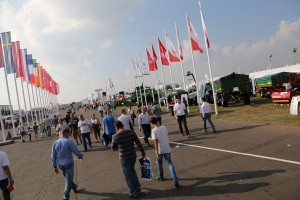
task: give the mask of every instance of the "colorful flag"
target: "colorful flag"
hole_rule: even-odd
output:
[[[154,65],[156,71],[158,69],[157,65],[156,61],[157,63],[157,56],[155,52],[153,44],[152,45],[152,57],[154,64]]]
[[[24,77],[23,75],[22,80],[27,82],[30,83],[31,76],[30,78],[30,76],[29,63],[27,55],[27,49],[21,49],[21,66],[23,73],[24,71]]]
[[[2,40],[0,36],[0,68],[4,67],[4,60],[2,46]]]
[[[15,73],[15,65],[13,59],[12,49],[11,44],[11,33],[9,32],[3,32],[5,33],[1,33],[2,45],[3,43],[4,58],[5,66],[7,74]]]
[[[34,60],[36,60],[32,58],[32,54],[27,54],[26,58],[27,64],[29,70],[30,78],[30,84],[35,85],[35,80],[36,82],[35,78],[34,69],[35,64]]]
[[[206,43],[208,48],[210,48],[210,44],[208,39],[208,35],[205,23],[203,14],[202,9],[202,7],[200,2],[199,0],[199,5],[200,11],[201,19],[203,30],[204,35]]]
[[[169,66],[169,62],[166,56],[166,49],[163,45],[159,38],[158,37],[159,51],[160,49],[161,64],[164,65]]]
[[[155,71],[156,70],[155,65],[151,56],[150,53],[149,54],[147,47],[146,49],[146,53],[148,61],[148,65],[149,71]]]
[[[165,31],[165,37],[166,41],[169,54],[169,58],[170,62],[180,62],[179,56],[178,53],[175,48],[169,37],[167,33]]]
[[[24,77],[24,73],[23,68],[21,64],[21,60],[22,60],[21,56],[20,43],[19,41],[16,41],[11,43],[12,46],[13,58],[15,66],[16,74],[16,78],[22,77],[23,79]]]
[[[203,54],[203,50],[200,46],[200,43],[198,37],[198,36],[193,26],[190,21],[190,19],[186,16],[187,23],[190,39],[192,50],[195,51],[199,50],[201,54],[202,52]]]
[[[182,47],[180,41],[179,34],[176,23],[175,24],[176,34],[177,38],[178,50],[179,55],[181,60],[183,60],[183,52]]]

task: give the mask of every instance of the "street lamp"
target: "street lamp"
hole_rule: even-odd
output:
[[[272,58],[272,54],[270,54],[268,55],[269,59],[269,69],[272,69],[271,60]]]

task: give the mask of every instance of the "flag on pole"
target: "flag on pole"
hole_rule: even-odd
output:
[[[4,57],[4,61],[7,74],[15,73],[15,65],[13,59],[11,43],[11,33],[9,32],[3,32],[5,33],[1,33],[1,38],[3,45]]]
[[[200,53],[203,53],[203,49],[200,46],[200,44],[197,33],[196,32],[188,16],[186,16],[187,24],[189,32],[189,34],[191,42],[192,50],[194,51],[198,51],[199,49]]]
[[[15,68],[16,78],[22,77],[23,73],[21,76],[21,67],[20,62],[21,58],[19,52],[20,46],[20,42],[18,41],[16,41],[11,43],[12,49],[13,60],[15,65]]]
[[[139,64],[137,57],[136,60],[137,68],[138,76],[141,77],[143,76],[143,72],[142,68]]]
[[[179,56],[178,53],[170,39],[167,33],[165,31],[165,35],[167,46],[168,49],[170,62],[180,62]]]
[[[2,40],[0,36],[0,68],[4,67],[4,60],[2,46]]]
[[[135,74],[135,78],[137,78],[139,75],[138,69],[136,67],[133,59],[132,58],[133,68]]]
[[[156,71],[158,69],[157,65],[156,61],[157,63],[157,56],[155,52],[153,44],[152,45],[152,58],[154,63],[155,69]]]
[[[199,0],[199,4],[201,19],[203,30],[204,35],[206,43],[208,48],[210,48],[210,44],[208,39],[208,35],[205,23],[203,14],[202,9],[201,3]]]
[[[178,52],[181,60],[183,60],[183,52],[182,47],[180,41],[179,34],[176,23],[175,24],[176,34],[177,38]]]
[[[156,69],[155,64],[152,57],[151,56],[147,48],[146,49],[146,53],[148,61],[148,65],[149,71],[155,71],[157,68]]]
[[[161,64],[164,65],[169,66],[169,62],[166,56],[166,49],[163,45],[159,38],[158,37],[159,51],[160,49]]]
[[[140,55],[140,60],[141,64],[140,68],[141,66],[142,75],[149,75],[149,70],[146,63],[145,59]]]
[[[31,78],[30,74],[29,65],[33,65],[31,64],[30,64],[28,59],[29,57],[27,55],[27,49],[21,49],[21,68],[24,70],[22,70],[24,73],[24,77],[23,75],[22,80],[27,82],[30,83]],[[31,61],[32,63],[32,58]]]
[[[33,60],[36,60],[32,58],[32,54],[27,54],[26,59],[28,60],[26,60],[28,68],[29,68],[30,80],[30,82],[29,83],[33,85],[35,84],[35,75],[34,71],[35,61]]]

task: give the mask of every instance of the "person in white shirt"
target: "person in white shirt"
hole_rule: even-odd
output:
[[[118,121],[121,121],[124,127],[124,130],[131,130],[132,124],[133,124],[130,116],[126,114],[126,110],[124,109],[122,109],[121,112],[122,113],[120,117],[118,117]]]
[[[184,103],[182,103],[180,98],[177,98],[176,101],[176,103],[173,108],[174,114],[179,126],[180,131],[183,137],[184,135],[182,125],[183,123],[185,131],[187,137],[190,137],[189,131],[187,126],[186,117],[186,107]]]
[[[149,115],[147,111],[147,107],[143,107],[142,109],[142,113],[139,114],[138,119],[138,126],[140,131],[143,130],[144,139],[145,143],[147,143],[149,147],[150,145],[148,138],[150,137],[151,133],[151,127],[149,121]]]
[[[100,114],[100,115],[103,119],[103,111],[104,109],[102,105],[99,105],[98,110]]]
[[[14,181],[11,174],[9,166],[8,167],[9,163],[8,157],[6,153],[2,151],[0,151],[0,189],[2,190],[3,198],[5,200],[10,200],[10,193],[9,188],[14,186]]]
[[[84,148],[84,151],[87,151],[87,145],[86,138],[88,141],[89,147],[92,148],[90,135],[91,131],[91,123],[90,125],[89,120],[84,119],[84,117],[81,113],[80,118],[80,119],[78,123],[78,128],[81,134]]]
[[[201,117],[203,120],[203,130],[204,128],[203,132],[207,132],[207,131],[206,121],[207,119],[210,124],[212,129],[213,129],[213,133],[216,133],[216,130],[214,124],[211,119],[211,114],[210,105],[207,101],[206,98],[202,97],[202,100],[203,102],[201,106]]]
[[[25,130],[23,125],[22,124],[21,122],[18,127],[17,126],[18,132],[20,134],[23,144],[25,141]]]
[[[154,142],[155,151],[157,160],[157,164],[159,175],[157,178],[160,181],[164,181],[163,165],[163,157],[164,157],[167,164],[173,180],[175,187],[179,187],[178,179],[176,173],[175,169],[171,160],[171,149],[169,144],[168,135],[168,131],[166,127],[160,124],[157,118],[153,116],[150,119],[151,126],[153,127],[152,132],[152,138]]]
[[[94,112],[91,119],[91,122],[92,126],[96,141],[99,142],[99,140],[101,140],[100,132],[101,124],[98,118],[96,118]]]

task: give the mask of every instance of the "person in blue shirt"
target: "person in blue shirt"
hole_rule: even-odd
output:
[[[113,110],[109,109],[107,111],[107,117],[106,115],[103,119],[103,131],[107,136],[108,141],[106,141],[107,146],[110,142],[111,144],[112,138],[112,134],[113,136],[116,132],[115,125],[115,120],[113,116],[112,115],[112,111]]]
[[[77,193],[77,186],[78,185],[73,182],[74,169],[74,162],[72,154],[73,152],[78,158],[79,159],[83,159],[83,155],[81,154],[76,146],[73,142],[73,141],[69,139],[71,132],[69,128],[66,128],[62,130],[62,137],[55,141],[52,147],[52,153],[51,158],[52,162],[52,166],[54,169],[54,171],[57,175],[59,172],[58,168],[60,168],[66,180],[66,183],[64,191],[64,200],[69,200],[70,198],[70,192],[72,188],[75,193]]]

